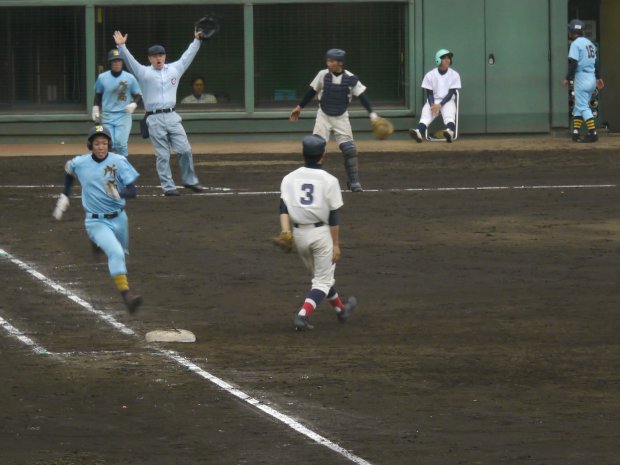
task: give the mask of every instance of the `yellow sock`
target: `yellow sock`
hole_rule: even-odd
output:
[[[125,274],[120,274],[122,275],[117,275],[113,277],[114,282],[117,288],[120,292],[123,292],[129,290],[128,282],[127,277]]]
[[[593,131],[595,128],[595,123],[593,119],[591,118],[586,121],[586,126],[588,130],[589,131]]]
[[[573,119],[573,127],[575,130],[579,130],[581,128],[583,120],[581,117],[577,117]]]

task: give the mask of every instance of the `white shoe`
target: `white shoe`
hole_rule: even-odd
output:
[[[446,142],[450,143],[453,142],[454,136],[454,131],[448,128],[445,130],[444,130],[443,134],[446,140]]]

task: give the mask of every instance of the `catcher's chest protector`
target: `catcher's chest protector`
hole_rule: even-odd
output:
[[[359,79],[355,76],[350,76],[343,72],[342,79],[340,84],[333,84],[333,76],[331,72],[328,72],[325,76],[323,86],[323,91],[320,102],[320,106],[323,112],[330,116],[339,116],[346,112],[349,104],[349,95],[353,87],[358,83]]]

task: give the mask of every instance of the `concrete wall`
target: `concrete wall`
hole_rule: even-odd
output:
[[[606,85],[604,89],[601,93],[600,101],[601,113],[601,122],[607,122],[609,125],[610,132],[620,133],[620,61],[618,58],[618,46],[620,43],[620,31],[618,28],[618,21],[620,18],[620,2],[617,0],[601,0],[600,21],[600,32],[601,36],[600,53],[601,73]]]

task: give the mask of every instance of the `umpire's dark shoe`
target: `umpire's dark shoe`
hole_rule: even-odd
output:
[[[138,295],[134,296],[128,292],[123,295],[124,302],[126,306],[129,313],[132,314],[136,312],[142,303],[142,297]]]
[[[361,183],[357,182],[353,182],[351,183],[347,183],[349,188],[351,192],[363,192],[363,187],[362,189]]]
[[[293,325],[296,331],[306,331],[313,330],[314,326],[310,325],[307,317],[305,316],[301,316],[297,313],[293,318]]]
[[[348,319],[352,310],[354,310],[357,305],[357,301],[354,296],[350,296],[347,301],[343,309],[339,312],[337,314],[338,321],[341,323],[345,323]]]
[[[184,185],[184,187],[191,190],[196,193],[200,193],[205,191],[205,188],[199,183],[192,185]]]
[[[180,196],[180,194],[178,190],[176,189],[170,189],[172,190],[168,190],[164,191],[164,196]]]

